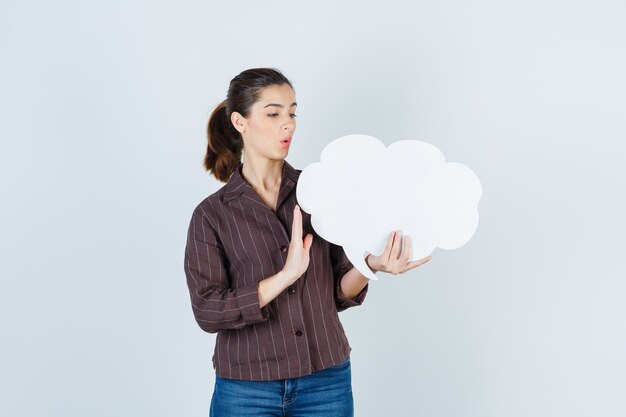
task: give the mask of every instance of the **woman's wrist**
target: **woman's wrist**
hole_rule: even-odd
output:
[[[288,287],[290,285],[295,281],[292,276],[285,271],[286,270],[281,270],[276,274],[276,278],[281,284],[284,288]]]
[[[369,253],[365,259],[366,264],[370,269],[373,273],[375,273],[379,271],[373,267],[372,266],[369,261],[369,257],[373,255]]]
[[[282,270],[276,274],[258,282],[258,289],[260,306],[262,307],[266,305],[279,295],[282,291],[290,285],[289,276]]]

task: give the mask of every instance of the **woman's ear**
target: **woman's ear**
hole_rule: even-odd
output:
[[[232,112],[231,117],[231,121],[236,130],[240,133],[246,132],[245,131],[247,126],[247,122],[246,120],[240,113],[236,112]]]

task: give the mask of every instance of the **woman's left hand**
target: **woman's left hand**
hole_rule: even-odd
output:
[[[408,262],[411,245],[410,246],[411,238],[407,235],[403,237],[401,231],[394,231],[389,238],[384,252],[378,256],[369,253],[365,260],[369,267],[374,271],[388,272],[394,275],[401,274],[425,263],[432,259],[432,256],[428,256],[422,259],[416,261]]]

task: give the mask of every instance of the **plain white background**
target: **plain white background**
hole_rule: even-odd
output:
[[[1,414],[8,416],[206,416],[214,379],[211,363],[215,336],[202,332],[193,319],[182,265],[187,227],[194,206],[222,185],[202,170],[206,121],[213,107],[225,97],[229,80],[246,68],[268,66],[280,69],[295,85],[299,124],[287,160],[299,169],[316,160],[326,143],[348,133],[372,134],[388,144],[400,139],[426,140],[442,150],[449,161],[460,161],[475,170],[483,185],[479,227],[473,239],[458,251],[435,251],[433,261],[402,276],[383,275],[372,285],[364,305],[340,314],[351,344],[356,415],[453,417],[622,416],[626,413],[626,265],[626,186],[624,113],[626,109],[625,6],[619,1],[286,2],[134,1],[2,1],[0,8],[0,171],[2,195],[0,233]]]

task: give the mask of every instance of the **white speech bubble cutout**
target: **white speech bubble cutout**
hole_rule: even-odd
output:
[[[469,241],[477,229],[479,217],[478,204],[482,194],[482,186],[476,174],[465,165],[455,162],[446,163],[443,153],[436,147],[426,142],[414,140],[399,140],[387,147],[378,138],[363,134],[352,134],[335,139],[324,148],[319,162],[312,163],[302,170],[297,185],[297,199],[302,209],[311,215],[312,226],[317,233],[329,242],[342,246],[348,258],[361,273],[370,279],[378,280],[364,261],[367,254],[381,255],[392,231],[400,230],[411,238],[410,261],[419,260],[431,254],[436,247],[447,250],[457,249]]]

